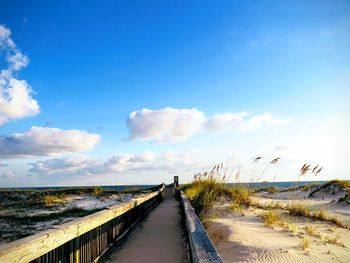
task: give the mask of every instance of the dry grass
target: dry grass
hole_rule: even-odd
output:
[[[230,206],[234,209],[238,209],[242,207],[242,205],[249,206],[251,203],[251,193],[250,189],[242,187],[233,187],[229,189],[231,194],[232,200],[232,206]]]
[[[310,242],[308,238],[304,236],[301,240],[301,244],[300,245],[303,250],[307,250],[310,246]]]
[[[62,195],[63,194],[59,195],[52,195],[44,196],[43,199],[43,203],[46,207],[50,207],[58,204],[62,204],[66,202],[66,195]]]
[[[301,202],[295,202],[287,205],[284,209],[290,212],[288,213],[293,216],[303,216],[308,217],[311,215],[311,211],[310,207],[306,206],[305,203]]]
[[[312,236],[315,236],[316,234],[314,227],[310,226],[311,225],[306,225],[305,227],[306,233]]]
[[[49,221],[62,218],[73,217],[80,217],[85,216],[99,211],[102,209],[89,210],[85,210],[80,208],[74,207],[57,212],[53,213],[37,214],[18,215],[14,214],[10,215],[0,215],[0,219],[12,220],[13,221],[21,223],[28,223],[45,221]]]
[[[103,189],[100,187],[93,187],[91,191],[92,195],[96,196],[100,196],[103,192]]]
[[[230,192],[228,187],[221,181],[214,177],[209,178],[205,177],[203,178],[199,178],[195,180],[184,188],[184,192],[190,201],[195,210],[198,215],[204,210],[206,210],[212,206],[214,202],[221,196],[230,196]]]
[[[193,181],[189,184],[183,187],[184,193],[189,199],[196,212],[199,216],[207,211],[219,197],[223,197],[227,199],[232,201],[232,209],[239,209],[244,206],[249,206],[251,202],[251,194],[252,192],[249,188],[240,186],[229,186],[225,183],[225,179],[226,175],[222,175],[221,172],[223,168],[223,164],[218,164],[209,172],[199,173],[195,175]]]
[[[278,202],[270,202],[266,204],[253,204],[257,207],[264,209],[279,209],[288,211],[290,216],[302,216],[311,218],[315,220],[318,220],[328,222],[340,227],[350,230],[350,225],[345,223],[337,217],[329,214],[326,210],[322,209],[320,209],[316,211],[312,211],[310,207],[303,202],[296,202],[290,203],[285,206],[281,204]]]
[[[332,181],[328,182],[321,187],[326,188],[331,185],[338,185],[340,188],[345,189],[350,189],[350,183],[349,181],[334,179],[336,180],[330,180]]]
[[[272,211],[267,211],[263,213],[262,214],[261,216],[266,226],[270,226],[277,222],[280,218],[280,216],[276,211],[270,210]]]
[[[287,223],[287,225],[286,229],[291,233],[294,235],[297,235],[298,230],[296,226],[297,225]]]
[[[344,247],[346,246],[342,243],[344,242],[341,242],[339,234],[337,234],[337,235],[333,237],[327,236],[324,237],[324,241],[327,243],[343,247]]]
[[[312,214],[312,217],[315,219],[323,221],[328,221],[329,217],[330,218],[329,214],[323,209],[321,209],[317,211]]]

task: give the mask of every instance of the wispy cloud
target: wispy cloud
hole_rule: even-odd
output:
[[[16,174],[14,171],[10,170],[8,171],[6,171],[1,174],[1,178],[2,177],[6,179],[13,178],[17,175]]]
[[[0,52],[3,53],[7,64],[7,68],[0,70],[0,126],[12,119],[16,119],[36,115],[40,110],[39,106],[36,100],[32,98],[32,90],[28,83],[24,80],[20,80],[15,77],[14,74],[28,65],[29,61],[28,56],[23,55],[11,38],[11,33],[9,29],[1,25],[0,26]]]
[[[246,112],[233,113],[229,112],[214,115],[210,117],[206,117],[204,113],[195,108],[191,109],[178,109],[169,107],[164,109],[156,110],[144,109],[130,113],[127,122],[129,130],[129,138],[132,140],[148,140],[160,142],[175,141],[180,141],[185,140],[196,134],[206,132],[246,132],[259,129],[266,127],[272,127],[285,125],[291,122],[291,119],[283,119],[271,116],[273,115],[267,112],[260,115],[252,116]]]
[[[112,174],[116,174],[137,173],[141,172],[145,173],[154,171],[159,172],[173,173],[186,171],[192,173],[194,169],[204,166],[203,163],[194,158],[193,154],[187,153],[180,153],[170,152],[156,153],[148,151],[138,154],[120,154],[112,157],[107,160],[103,161],[94,158],[78,155],[66,157],[49,159],[43,161],[39,161],[30,164],[29,174],[40,176],[65,177],[101,175]]]
[[[57,128],[37,127],[34,126],[25,133],[17,133],[0,137],[0,158],[17,158],[39,156],[54,156],[74,152],[80,152],[89,150],[94,148],[100,140],[100,136],[96,134],[92,134],[77,130],[62,130]]]
[[[0,168],[3,167],[7,167],[8,165],[8,164],[0,161]]]

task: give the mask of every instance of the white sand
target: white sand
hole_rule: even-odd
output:
[[[209,224],[207,228],[208,233],[216,247],[224,262],[330,262],[350,262],[350,231],[325,222],[316,222],[311,219],[300,217],[282,216],[280,221],[287,222],[295,228],[295,232],[293,233],[284,227],[277,225],[270,227],[265,226],[260,216],[263,210],[255,208],[250,208],[243,211],[244,215],[231,209],[228,201],[218,204],[210,211],[214,217]],[[346,247],[327,243],[324,240],[328,237],[334,238],[338,234],[339,239]],[[310,247],[305,250],[302,249],[301,242],[304,235],[309,241]],[[315,236],[307,234],[305,228],[306,225],[314,227]]]

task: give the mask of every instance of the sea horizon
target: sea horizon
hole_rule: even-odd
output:
[[[103,189],[110,189],[122,191],[128,189],[134,189],[132,188],[144,190],[160,185],[161,184],[133,184],[127,185],[121,184],[123,185],[96,185],[74,186],[41,186],[19,187],[0,187],[0,190],[50,190],[80,188],[88,188],[99,187]],[[224,184],[231,185],[242,185],[246,186],[248,185],[254,188],[276,187],[277,188],[284,189],[292,187],[301,186],[311,184],[323,184],[332,180],[326,180],[318,181],[286,181],[270,182],[266,181],[264,182],[228,182]],[[188,183],[180,184],[181,185],[185,185]],[[341,180],[344,181],[350,181],[350,180]]]

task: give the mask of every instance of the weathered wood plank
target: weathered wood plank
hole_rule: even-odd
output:
[[[223,263],[221,258],[209,237],[207,233],[202,224],[195,213],[195,212],[189,201],[183,192],[181,190],[181,202],[183,207],[188,235],[189,239],[190,250],[190,254],[192,258],[192,263],[210,263],[208,262],[217,263]]]
[[[64,244],[69,241],[103,224],[125,213],[138,205],[143,203],[156,196],[164,189],[164,185],[159,191],[153,192],[145,196],[134,199],[131,201],[124,204],[109,207],[101,211],[69,222],[55,227],[55,228],[6,244],[0,246],[0,263],[9,263],[28,262],[33,260]]]

